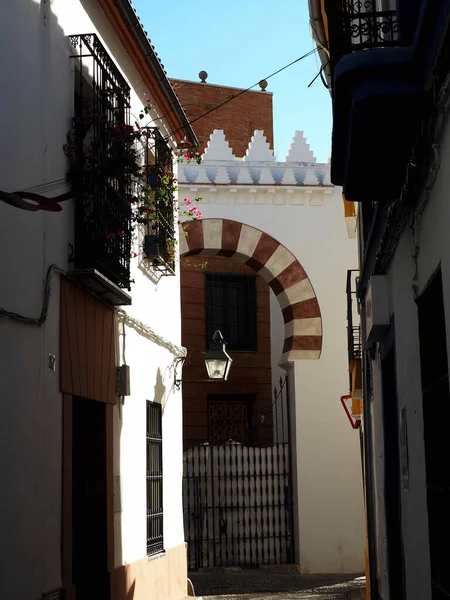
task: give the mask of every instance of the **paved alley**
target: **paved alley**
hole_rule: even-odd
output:
[[[194,586],[195,594],[205,600],[292,600],[296,599],[309,600],[363,600],[365,596],[365,578],[357,575],[304,575],[294,572],[277,572],[267,569],[244,570],[237,569],[214,569],[191,573],[190,578]]]

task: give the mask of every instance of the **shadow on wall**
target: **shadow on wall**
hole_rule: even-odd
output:
[[[164,385],[164,381],[162,375],[161,370],[158,366],[156,380],[154,388],[154,396],[153,401],[160,404],[161,404],[162,409],[163,414],[164,410],[166,401],[166,386]]]
[[[135,594],[135,588],[136,584],[135,580],[131,580],[130,565],[125,565],[115,571],[113,576],[114,578],[113,592],[111,596],[111,600],[134,600]]]

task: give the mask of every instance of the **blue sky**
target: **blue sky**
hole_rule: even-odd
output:
[[[312,49],[314,45],[309,31],[307,0],[229,0],[222,2],[215,0],[156,2],[149,0],[133,0],[133,4],[167,72],[169,77],[198,81],[198,71],[207,70],[209,83],[246,88]],[[279,160],[284,160],[295,129],[303,130],[314,153],[319,161],[327,160],[331,144],[331,100],[319,77],[309,89],[308,86],[319,70],[319,59],[316,53],[270,79],[267,90],[273,92],[275,147]]]

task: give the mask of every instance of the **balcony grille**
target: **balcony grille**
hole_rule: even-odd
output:
[[[342,28],[344,33],[344,37],[353,51],[364,49],[388,46],[398,43],[400,30],[397,18],[396,11],[376,11],[376,0],[341,0]]]
[[[343,55],[356,51],[400,45],[402,43],[400,25],[395,10],[377,10],[378,0],[325,0],[330,34],[329,42],[332,67],[334,67]]]
[[[69,177],[77,195],[75,222],[75,234],[74,261],[76,270],[95,269],[119,287],[130,289],[131,214],[131,209],[126,200],[132,192],[126,175],[126,159],[123,146],[110,134],[115,128],[130,124],[130,88],[103,46],[95,34],[84,34],[69,37],[72,50],[71,58],[75,66],[75,116],[73,120],[73,141],[76,148],[75,164]]]
[[[175,203],[173,193],[170,185],[165,184],[164,180],[168,177],[173,177],[173,158],[170,148],[158,129],[159,128],[147,128],[148,135],[145,159],[148,176],[149,191],[154,211],[154,218],[147,224],[146,231],[147,239],[146,250],[147,256],[151,259],[155,269],[164,275],[172,275],[175,271]]]
[[[356,270],[347,270],[347,277],[346,291],[347,299],[347,326],[348,348],[348,359],[349,365],[356,359],[361,358],[362,354],[361,334],[360,333],[359,318],[357,306],[357,296],[356,283],[358,271]],[[350,390],[351,388],[351,380],[350,382]]]

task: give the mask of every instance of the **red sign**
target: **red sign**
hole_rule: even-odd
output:
[[[20,191],[13,192],[11,193],[0,190],[0,200],[10,205],[23,210],[33,212],[41,210],[52,212],[58,212],[62,210],[62,208],[59,203],[71,199],[74,195],[72,191],[52,198],[48,198],[39,194],[30,192]]]
[[[353,429],[357,429],[360,425],[361,421],[354,418],[351,411],[352,407],[352,396],[350,395],[346,395],[341,397],[341,402],[343,406],[351,425]]]

